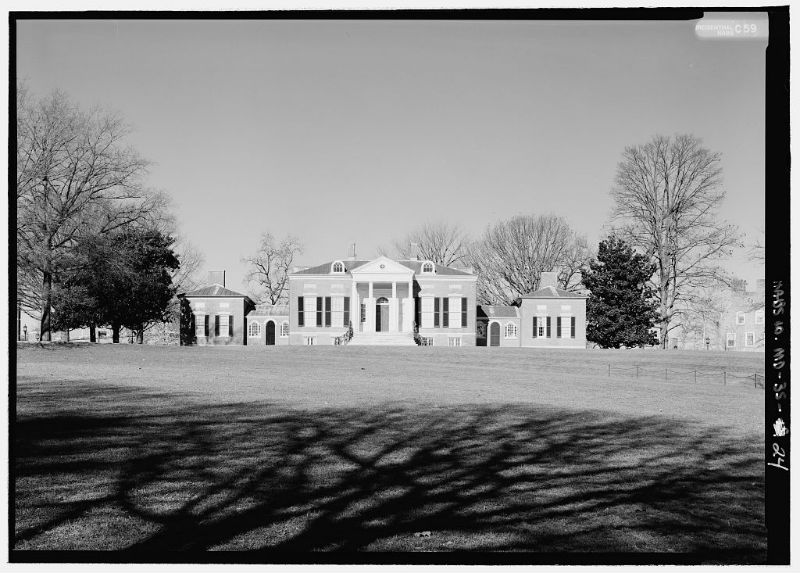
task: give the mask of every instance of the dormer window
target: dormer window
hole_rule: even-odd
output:
[[[345,268],[343,262],[341,261],[335,261],[332,265],[331,273],[344,273]]]
[[[433,274],[435,269],[433,262],[429,261],[425,261],[422,265],[422,270],[421,272],[425,274]]]

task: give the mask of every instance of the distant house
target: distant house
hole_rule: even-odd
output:
[[[247,336],[247,344],[252,345],[256,344],[269,346],[289,344],[290,313],[288,304],[279,305],[259,304],[246,316]]]
[[[521,329],[519,308],[515,306],[491,305],[482,305],[477,307],[477,321],[476,342],[478,346],[520,347],[520,333]]]
[[[248,339],[245,318],[257,305],[246,295],[231,290],[220,284],[210,284],[189,292],[178,294],[179,298],[185,299],[189,303],[192,313],[192,325],[195,335],[196,345],[246,345]]]

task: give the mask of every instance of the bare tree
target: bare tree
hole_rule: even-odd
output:
[[[750,260],[757,262],[763,265],[765,262],[765,239],[764,241],[765,232],[764,228],[760,228],[759,233],[760,237],[756,239],[754,243],[750,246],[749,255]]]
[[[303,247],[296,237],[289,235],[278,243],[270,233],[264,233],[261,237],[259,248],[255,255],[242,260],[250,265],[246,278],[253,288],[258,289],[254,297],[262,301],[266,301],[273,305],[285,302],[288,297],[288,275],[295,257],[303,252]]]
[[[587,264],[591,256],[584,237],[577,235],[563,218],[551,215],[545,216],[517,216],[489,227],[480,239],[471,245],[467,259],[478,275],[478,300],[483,304],[511,304],[522,295],[538,290],[542,272],[558,271],[558,283],[560,287],[570,290],[580,289],[580,268]]]
[[[653,282],[659,303],[661,342],[666,349],[670,331],[679,325],[679,314],[700,287],[727,281],[726,274],[715,262],[731,254],[732,247],[738,244],[738,233],[735,227],[718,220],[717,211],[725,195],[721,178],[720,155],[703,148],[700,140],[690,135],[680,135],[673,137],[658,136],[646,144],[626,148],[617,169],[616,186],[611,192],[615,203],[613,218],[618,234],[629,243],[644,250],[656,260],[657,268]]]
[[[37,102],[23,89],[18,92],[17,111],[17,161],[16,180],[17,202],[17,258],[19,283],[18,294],[21,305],[40,316],[42,340],[51,340],[50,321],[53,283],[64,266],[72,263],[69,252],[78,240],[91,234],[104,234],[144,219],[162,204],[163,197],[144,188],[142,181],[148,163],[123,142],[131,130],[119,116],[97,109],[85,113],[59,91]]]
[[[400,258],[408,259],[418,257],[423,260],[429,260],[439,265],[450,266],[458,265],[464,262],[466,254],[466,241],[464,232],[457,226],[442,221],[426,223],[403,238],[394,242],[394,253]],[[382,255],[385,250],[381,250]]]

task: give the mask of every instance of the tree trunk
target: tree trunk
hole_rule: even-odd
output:
[[[52,274],[46,270],[43,274],[43,287],[44,301],[42,310],[42,314],[40,322],[40,341],[51,341],[51,331],[50,327],[51,321],[52,293]]]
[[[69,342],[70,340],[70,331],[71,330],[67,329],[63,332],[65,332],[65,342]]]
[[[89,328],[90,342],[95,344],[96,340],[96,325],[90,323]]]
[[[140,325],[137,331],[136,332],[136,343],[139,344],[143,344],[144,340],[144,325]]]
[[[112,322],[112,342],[118,344],[119,342],[119,338],[121,325],[118,323]]]

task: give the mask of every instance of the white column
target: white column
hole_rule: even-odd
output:
[[[397,298],[396,281],[392,281],[392,297],[390,303],[390,307],[389,328],[390,332],[397,332],[398,328],[398,309]]]
[[[373,295],[373,281],[370,280],[368,286],[368,297],[365,301],[366,307],[366,317],[365,332],[375,332],[375,307]]]
[[[406,308],[404,314],[404,321],[403,330],[410,333],[413,329],[413,322],[415,319],[414,310],[413,287],[413,280],[408,281],[408,296],[406,300]]]
[[[353,326],[353,330],[354,334],[360,331],[360,306],[357,295],[357,283],[353,279],[351,287],[350,310],[350,321]],[[346,330],[349,325],[346,324],[344,326]]]

